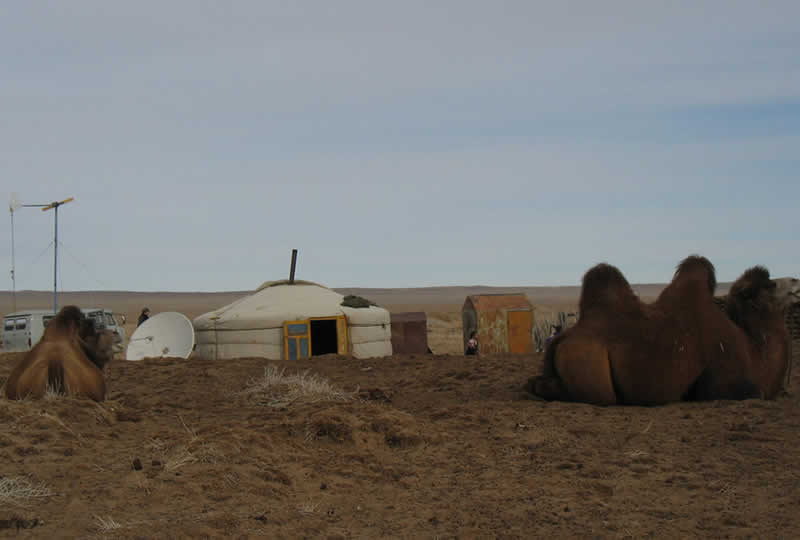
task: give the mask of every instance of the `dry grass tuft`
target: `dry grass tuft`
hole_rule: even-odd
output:
[[[110,517],[105,518],[95,515],[96,526],[99,531],[106,532],[121,529],[122,525],[109,516]]]
[[[180,446],[165,456],[163,463],[164,470],[170,472],[178,469],[186,465],[192,464],[199,461],[192,451],[186,446]]]
[[[35,484],[25,477],[1,477],[0,482],[0,505],[11,504],[23,505],[34,499],[49,497],[53,495],[53,492],[43,484]]]
[[[164,470],[169,471],[174,471],[184,466],[196,463],[216,463],[225,455],[213,444],[202,440],[197,430],[188,426],[181,416],[178,416],[182,426],[189,437],[189,442],[173,446],[163,441],[156,439],[151,439],[146,445],[161,456]]]
[[[309,516],[317,513],[320,504],[309,501],[298,506],[297,511],[302,515]]]
[[[94,418],[99,425],[111,426],[117,423],[117,412],[122,408],[122,404],[117,400],[106,400],[106,401],[94,404],[93,412]]]
[[[310,375],[308,371],[291,375],[285,374],[285,369],[270,365],[265,368],[263,378],[251,380],[241,394],[261,404],[276,408],[283,408],[295,403],[342,402],[352,401],[356,399],[357,391],[351,393],[340,390],[331,385],[328,380],[315,374]]]
[[[150,480],[146,477],[142,475],[137,475],[136,480],[136,486],[143,491],[147,495],[151,495],[151,484]]]
[[[44,394],[43,399],[49,401],[61,398],[65,395],[59,389],[48,384]]]
[[[83,439],[80,434],[75,431],[71,428],[59,417],[53,414],[52,414],[43,411],[39,413],[41,417],[54,422],[60,426],[65,430],[75,437],[79,444],[83,444]]]

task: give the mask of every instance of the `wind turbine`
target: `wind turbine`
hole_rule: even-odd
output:
[[[15,208],[22,207],[41,207],[43,212],[55,208],[54,245],[54,279],[53,302],[53,308],[54,314],[58,312],[57,295],[57,260],[58,232],[58,208],[62,205],[70,202],[74,200],[72,196],[64,200],[47,204],[20,204],[13,195],[12,200],[9,206],[12,216],[12,283],[14,280],[13,243],[13,212]],[[15,290],[14,292],[14,309],[16,310]]]

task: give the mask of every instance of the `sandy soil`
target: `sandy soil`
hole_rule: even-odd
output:
[[[541,356],[408,356],[366,360],[329,356],[294,364],[245,358],[224,363],[197,360],[116,361],[108,366],[109,400],[101,404],[72,398],[0,403],[0,534],[17,538],[377,538],[529,538],[534,537],[585,538],[795,537],[800,524],[800,449],[796,443],[800,417],[800,403],[794,395],[774,401],[718,402],[647,408],[593,406],[532,400],[521,388],[528,377],[539,371]],[[291,386],[274,384],[255,393],[269,365],[284,369],[283,376],[301,372],[332,385],[323,398],[309,391],[290,396]],[[0,381],[4,380],[20,354],[0,355]],[[21,497],[21,487],[41,489],[30,497]]]

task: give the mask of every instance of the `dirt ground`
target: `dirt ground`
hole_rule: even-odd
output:
[[[522,390],[527,378],[540,372],[541,355],[462,357],[461,304],[468,287],[437,290],[357,290],[393,311],[427,311],[430,355],[403,355],[365,360],[329,355],[295,363],[246,358],[220,363],[200,359],[116,360],[107,366],[108,400],[102,404],[66,397],[0,403],[0,537],[29,538],[641,538],[795,538],[800,527],[800,448],[795,442],[800,424],[797,371],[789,395],[775,401],[717,402],[646,408],[539,402]],[[132,334],[140,306],[148,304],[155,313],[172,309],[193,317],[235,299],[240,293],[88,293],[64,293],[63,302],[107,307],[128,315],[128,335]],[[578,289],[574,287],[530,290],[538,322],[576,305]],[[0,386],[22,354],[0,354]],[[48,294],[22,293],[20,302],[29,307],[47,307]],[[0,294],[0,307],[7,311],[8,295]]]
[[[103,403],[60,397],[36,401],[0,402],[0,535],[18,538],[534,538],[666,538],[717,537],[794,538],[800,528],[800,448],[796,442],[800,420],[800,403],[794,394],[774,401],[716,402],[647,408],[594,406],[533,400],[521,390],[527,378],[539,371],[541,356],[490,356],[408,355],[366,360],[329,356],[294,363],[245,358],[227,362],[170,359],[112,362],[107,368],[109,399]],[[312,392],[291,394],[289,385],[258,386],[274,371],[286,377],[299,373],[331,385],[322,398]],[[0,383],[4,381],[20,354],[0,355]]]

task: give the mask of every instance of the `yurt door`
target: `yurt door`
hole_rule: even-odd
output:
[[[509,352],[514,353],[527,353],[531,351],[532,341],[532,311],[527,310],[508,311],[507,316],[508,334]]]
[[[284,336],[285,358],[289,360],[293,360],[309,358],[311,353],[310,340],[310,325],[308,320],[302,321],[288,321],[284,323]]]
[[[329,354],[347,354],[347,326],[345,316],[336,316],[334,317],[319,317],[310,319],[311,355],[315,356]]]

